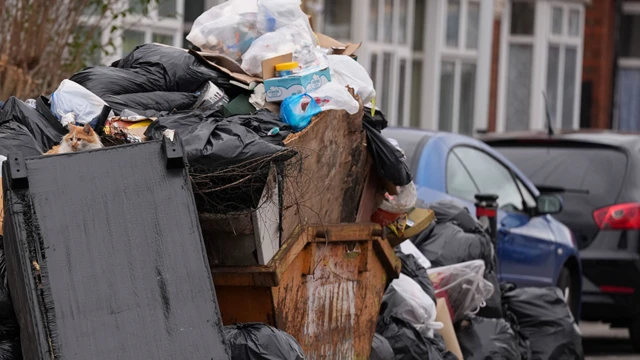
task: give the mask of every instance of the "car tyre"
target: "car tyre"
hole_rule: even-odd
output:
[[[632,323],[629,328],[630,338],[633,348],[635,352],[640,353],[640,316],[636,317]]]
[[[580,320],[578,318],[579,304],[579,300],[578,287],[576,283],[572,277],[571,271],[567,267],[563,267],[558,278],[557,285],[556,285],[561,291],[565,300],[569,306],[570,309],[576,323]]]

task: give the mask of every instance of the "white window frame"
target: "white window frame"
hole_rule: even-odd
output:
[[[511,44],[529,44],[533,46],[533,53],[531,75],[531,86],[529,110],[529,130],[541,130],[546,129],[547,120],[546,111],[546,106],[543,95],[546,91],[546,86],[548,58],[548,49],[550,44],[561,46],[575,46],[577,51],[574,107],[572,123],[574,128],[579,128],[582,74],[585,12],[585,5],[589,0],[556,0],[552,1],[542,0],[517,0],[521,1],[528,1],[535,4],[534,35],[511,35],[510,31],[511,19],[511,9],[513,0],[509,0],[504,5],[501,26],[501,37],[499,69],[499,80],[497,108],[496,131],[501,132],[506,131],[506,110],[508,89],[507,88],[507,80],[509,64],[509,49]],[[552,7],[563,7],[563,35],[568,27],[569,9],[577,9],[580,15],[579,26],[579,37],[574,37],[553,35],[551,31]],[[558,96],[555,116],[551,113],[555,128],[560,128],[563,119],[559,115],[562,108],[562,92],[558,92]],[[558,86],[560,90],[564,77],[564,51],[560,51],[559,80]]]
[[[489,101],[493,26],[493,1],[481,0],[477,50],[462,50],[466,37],[467,0],[460,0],[461,8],[460,28],[458,34],[458,49],[447,48],[445,40],[446,34],[446,18],[448,2],[443,0],[427,0],[427,11],[425,31],[425,54],[433,54],[423,58],[423,71],[422,98],[424,99],[422,111],[421,128],[437,130],[439,126],[439,116],[441,65],[443,61],[455,61],[453,117],[451,127],[454,132],[458,130],[459,122],[460,82],[461,62],[473,62],[476,66],[475,97],[474,102],[474,117],[471,122],[473,131],[487,128],[488,122],[488,105]]]

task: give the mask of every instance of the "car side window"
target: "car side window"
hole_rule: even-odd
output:
[[[446,173],[446,179],[447,193],[450,195],[473,202],[475,201],[475,195],[479,192],[471,177],[458,158],[454,153],[450,153],[447,158]]]
[[[460,146],[453,150],[460,160],[471,176],[473,181],[482,193],[489,193],[499,195],[498,202],[500,209],[514,211],[524,211],[524,203],[517,184],[509,169],[492,157],[484,152],[473,148]]]
[[[525,185],[524,185],[518,177],[516,177],[516,181],[523,197],[525,203],[528,208],[536,208],[537,206],[537,202],[536,200]]]

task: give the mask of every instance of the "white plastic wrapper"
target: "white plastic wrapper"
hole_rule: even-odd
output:
[[[273,32],[267,33],[254,41],[249,49],[242,55],[242,69],[249,74],[259,76],[262,72],[262,61],[270,58],[289,53],[293,53],[293,60],[298,61],[301,67],[304,68],[315,65],[319,66],[329,64],[322,54],[315,51],[316,45],[315,39],[307,30],[303,21],[298,20],[293,23],[277,30]]]
[[[202,14],[194,21],[191,32],[187,35],[187,40],[205,51],[225,55],[239,62],[243,53],[251,46],[252,42],[262,34],[257,28],[257,13],[258,11],[257,0],[230,0],[213,7]]]
[[[356,114],[360,108],[358,101],[352,96],[346,88],[336,83],[331,82],[324,85],[317,90],[310,93],[310,94],[316,101],[323,111],[330,110],[339,110],[343,109],[352,115]]]
[[[257,26],[259,31],[264,34],[275,31],[298,21],[302,21],[304,23],[306,31],[310,36],[314,36],[307,16],[301,9],[301,0],[258,0],[258,13]]]
[[[327,55],[331,76],[331,81],[344,86],[349,86],[354,89],[361,99],[364,104],[369,103],[376,95],[373,82],[365,68],[349,56],[341,55]]]
[[[474,314],[482,307],[486,305],[485,300],[492,296],[494,290],[493,285],[483,277],[485,269],[485,264],[483,260],[475,260],[467,262],[441,267],[428,269],[427,271],[436,289],[436,295],[445,291],[454,313],[454,322],[461,320],[467,314]]]
[[[88,123],[98,116],[99,116],[103,108],[107,103],[99,97],[84,87],[70,80],[67,79],[62,81],[58,88],[51,96],[51,111],[61,120],[63,115],[71,113],[76,114],[76,122],[82,124]]]
[[[403,214],[408,212],[415,206],[417,198],[417,190],[415,185],[412,180],[410,183],[404,186],[397,186],[398,195],[393,195],[385,194],[385,198],[380,206],[380,208],[388,212],[398,214]]]
[[[436,306],[434,302],[422,289],[419,284],[409,277],[401,273],[399,278],[392,281],[385,293],[382,302],[386,305],[383,316],[388,316],[392,315],[403,319],[412,325],[425,336],[430,337],[434,337],[434,330],[443,329],[443,324],[435,321],[437,313]]]

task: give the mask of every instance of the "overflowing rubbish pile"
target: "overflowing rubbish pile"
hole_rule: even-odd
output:
[[[148,352],[162,354],[164,343],[174,346],[165,353],[179,354],[183,345],[196,357],[208,351],[212,359],[303,359],[307,358],[436,359],[573,359],[581,356],[580,338],[565,302],[553,289],[520,289],[498,282],[495,250],[487,229],[460,206],[448,202],[416,206],[417,191],[402,148],[380,134],[388,122],[376,106],[373,82],[354,54],[360,44],[344,44],[314,31],[298,0],[230,0],[205,12],[196,20],[187,39],[197,47],[189,51],[155,43],[141,45],[112,65],[86,68],[65,79],[53,93],[24,101],[13,97],[0,104],[0,143],[6,216],[0,248],[0,359],[58,357],[83,350],[84,358],[103,358],[80,346],[72,327],[53,332],[59,324],[72,324],[111,297],[85,304],[78,299],[99,289],[79,287],[101,278],[104,288],[116,295],[138,294],[126,306],[135,307],[140,297],[149,296],[149,306],[135,315],[156,313],[151,319],[165,318],[164,325],[139,320],[136,326],[148,326]],[[50,223],[55,205],[74,192],[44,185],[47,171],[54,171],[51,181],[77,180],[78,191],[110,211],[105,216],[78,197],[66,202],[71,212]],[[104,329],[84,328],[86,337],[120,326],[121,303],[114,300],[109,315],[103,313]],[[200,273],[191,283],[169,271],[187,254],[197,259],[182,270]],[[136,229],[133,218],[151,227],[154,221],[167,221],[172,210],[180,213],[181,225],[167,223],[145,232]],[[84,239],[102,242],[93,250],[120,247],[108,256],[121,256],[117,261],[91,252]],[[97,268],[82,273],[88,278],[74,276],[71,268],[81,269],[94,255]],[[200,319],[180,310],[184,302],[203,307]],[[127,281],[127,269],[157,279],[152,287],[134,275]],[[67,262],[54,252],[73,243],[77,246],[66,250]],[[171,246],[175,236],[185,243],[183,253]],[[184,300],[186,285],[202,296]],[[74,233],[75,218],[92,224]],[[188,231],[184,224],[197,224],[201,231]],[[153,254],[132,248],[133,244],[154,250]],[[193,339],[186,336],[184,330],[199,329]],[[108,270],[117,263],[122,274]],[[394,252],[387,238],[399,243]],[[127,351],[137,351],[127,338]],[[98,236],[86,229],[101,229]],[[148,266],[133,260],[138,255]],[[5,250],[11,254],[5,266]]]

